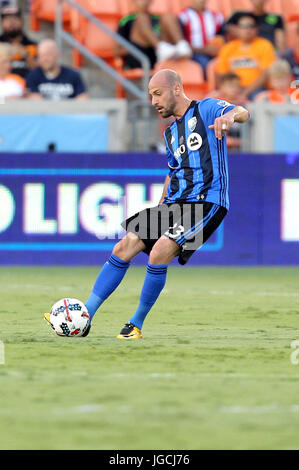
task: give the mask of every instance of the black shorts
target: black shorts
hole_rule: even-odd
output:
[[[206,202],[190,202],[186,203],[162,204],[152,208],[148,208],[135,214],[124,221],[121,225],[127,232],[131,232],[135,234],[144,242],[145,246],[144,252],[149,255],[157,240],[163,235],[168,237],[178,244],[180,251],[178,262],[183,265],[188,261],[191,256],[214,232],[219,226],[227,213],[227,209],[214,203]]]

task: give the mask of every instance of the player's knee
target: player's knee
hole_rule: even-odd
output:
[[[124,241],[126,240],[120,240],[114,247],[112,253],[121,259],[126,260],[127,252],[127,243]]]
[[[149,264],[169,264],[179,253],[179,248],[177,244],[170,240],[166,238],[159,240],[153,247],[150,253],[149,260]]]
[[[127,234],[125,237],[114,246],[112,253],[117,256],[121,259],[125,261],[129,261],[140,251],[142,251],[143,247],[141,240],[136,236],[133,234]]]

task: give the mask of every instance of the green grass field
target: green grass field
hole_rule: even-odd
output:
[[[299,365],[291,364],[291,342],[299,339],[299,268],[170,268],[166,287],[145,323],[143,340],[130,342],[117,340],[115,336],[136,308],[146,268],[130,268],[121,286],[105,303],[95,317],[90,335],[86,338],[59,338],[43,319],[43,314],[59,297],[72,296],[86,301],[98,271],[96,268],[0,268],[1,310],[0,338],[5,348],[5,364],[0,365],[0,449],[181,449],[299,449]]]

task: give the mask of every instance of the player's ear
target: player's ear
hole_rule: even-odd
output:
[[[176,84],[174,90],[175,96],[179,96],[181,91],[179,84]]]

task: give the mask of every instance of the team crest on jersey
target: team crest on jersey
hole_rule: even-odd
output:
[[[195,151],[199,149],[202,145],[202,138],[200,134],[196,133],[191,133],[188,138],[187,143],[188,148],[192,151]]]
[[[230,105],[232,104],[224,100],[221,100],[217,102],[217,105],[224,107],[232,106]]]
[[[189,119],[188,123],[188,127],[191,132],[193,132],[196,127],[197,123],[197,118],[195,117],[191,117],[193,118]]]

